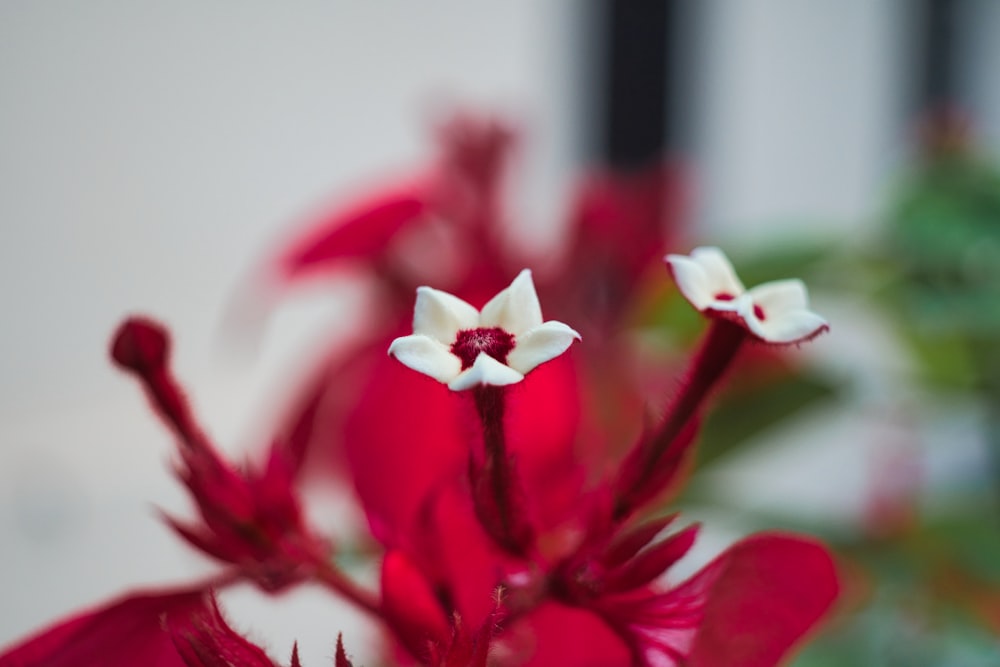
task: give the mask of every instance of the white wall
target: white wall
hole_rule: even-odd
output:
[[[899,156],[901,106],[909,84],[901,57],[903,44],[898,4],[890,0],[843,0],[835,2],[799,2],[795,0],[712,0],[699,6],[702,39],[695,57],[701,68],[695,83],[694,155],[700,186],[698,215],[707,233],[729,241],[754,239],[769,231],[820,232],[864,226],[882,194],[885,178]]]

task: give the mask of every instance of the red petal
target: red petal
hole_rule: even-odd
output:
[[[715,561],[722,567],[711,589],[700,629],[696,637],[690,660],[691,667],[773,667],[824,617],[839,593],[838,577],[830,554],[822,545],[804,538],[774,534],[759,534],[738,542]]]
[[[504,569],[503,557],[477,520],[469,498],[462,485],[455,483],[436,493],[422,510],[418,526],[413,536],[412,548],[415,552],[415,557],[437,586],[445,591],[454,611],[460,615],[467,627],[476,627],[487,620],[495,610],[493,593]]]
[[[421,659],[427,656],[429,644],[445,645],[450,636],[450,626],[442,608],[424,576],[400,551],[390,551],[384,557],[382,569],[382,610],[393,631],[414,657]]]
[[[625,643],[596,615],[590,612],[553,603],[544,603],[514,624],[502,635],[504,645],[517,657],[511,663],[531,667],[550,667],[554,665],[599,665],[603,667],[628,667],[632,665],[631,655]]]
[[[426,211],[428,197],[426,180],[422,178],[369,197],[343,210],[339,209],[326,215],[278,258],[279,271],[287,279],[295,278],[308,271],[326,267],[339,260],[358,258],[372,258],[382,254],[391,238],[408,224],[420,219]]]
[[[580,420],[579,386],[575,363],[575,354],[572,350],[530,371],[525,380],[508,388],[506,422],[508,450],[516,461],[531,515],[543,528],[555,525],[576,513],[583,473],[575,451],[576,435]]]
[[[288,460],[297,474],[303,467],[306,474],[343,475],[345,471],[343,432],[345,420],[359,400],[358,388],[368,381],[374,366],[383,361],[392,338],[386,335],[371,334],[371,339],[353,341],[346,345],[336,345],[325,353],[326,358],[316,365],[315,371],[305,379],[292,401],[282,412],[276,439],[288,453]]]
[[[621,307],[626,305],[644,271],[653,264],[658,263],[672,242],[667,239],[676,235],[678,224],[686,206],[684,177],[676,165],[656,165],[640,173],[627,175],[606,173],[592,175],[582,186],[576,196],[570,218],[570,251],[566,273],[577,277],[567,296],[582,313],[589,309],[592,315],[602,319],[610,315],[612,321],[621,314]]]
[[[411,532],[417,513],[433,490],[445,479],[452,479],[464,472],[468,455],[468,446],[460,424],[460,401],[446,386],[408,368],[383,353],[366,385],[358,389],[362,400],[347,418],[344,433],[348,463],[356,490],[365,509],[374,535],[384,543],[400,545]]]
[[[104,667],[134,667],[139,664],[154,667],[186,667],[167,632],[161,624],[166,616],[181,617],[195,613],[205,606],[205,592],[199,589],[158,593],[139,593],[120,598],[93,610],[84,612],[61,622],[22,642],[0,655],[0,667],[87,667],[95,664]]]

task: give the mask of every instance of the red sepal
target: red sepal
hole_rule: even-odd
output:
[[[76,614],[20,642],[0,655],[0,667],[134,667],[138,665],[154,665],[158,667],[185,667],[185,662],[177,651],[169,633],[164,630],[164,619],[183,618],[195,613],[205,605],[205,592],[200,589],[159,592],[135,593],[118,598],[99,607]]]
[[[342,633],[338,633],[335,656],[335,667],[354,667],[352,662],[348,658],[344,649]],[[291,667],[297,667],[294,663]]]
[[[649,544],[657,535],[677,518],[678,514],[674,513],[657,519],[651,520],[621,534],[614,539],[605,551],[601,559],[603,565],[610,569],[621,565],[635,556],[638,552]]]
[[[229,667],[236,665],[243,667],[275,667],[274,663],[261,648],[255,645],[231,628],[223,617],[214,596],[208,595],[204,605],[192,614],[169,614],[164,619],[163,624],[186,667]]]
[[[641,551],[633,558],[610,573],[603,583],[603,589],[608,592],[626,591],[646,585],[664,573],[689,551],[695,541],[700,525],[694,524]]]

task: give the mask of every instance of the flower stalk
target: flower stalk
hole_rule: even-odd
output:
[[[693,427],[697,424],[705,400],[732,363],[748,336],[745,329],[729,320],[720,318],[712,320],[697,353],[690,364],[680,389],[671,402],[661,426],[650,436],[643,438],[631,451],[620,469],[612,515],[615,521],[628,517],[644,502],[653,497],[672,480],[689,448]]]
[[[728,369],[747,338],[746,330],[726,320],[718,319],[710,324],[699,350],[686,373],[681,390],[674,398],[667,411],[666,419],[653,440],[652,454],[654,462],[674,442],[686,424],[701,411],[701,407],[708,395]]]
[[[318,560],[314,574],[315,579],[333,592],[342,596],[360,608],[378,619],[382,620],[383,616],[377,596],[370,591],[363,588],[346,576],[337,568],[328,562]]]
[[[476,514],[493,539],[506,551],[516,556],[524,557],[528,555],[534,540],[533,530],[525,514],[523,495],[514,460],[508,452],[504,425],[506,397],[506,387],[482,385],[473,389],[473,398],[482,429],[483,447],[481,458],[475,451],[470,452],[469,467],[470,482]]]
[[[170,345],[167,332],[159,323],[145,318],[132,318],[123,323],[114,336],[111,351],[112,358],[121,368],[133,374],[142,383],[153,406],[175,432],[187,448],[207,447],[207,442],[195,420],[182,390],[172,373],[169,364]]]

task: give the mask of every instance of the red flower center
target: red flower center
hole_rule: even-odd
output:
[[[507,357],[516,344],[514,335],[498,327],[480,328],[459,331],[456,340],[451,346],[451,352],[461,360],[463,370],[471,367],[480,353],[485,353],[502,363],[506,363]]]
[[[754,304],[753,311],[756,318],[761,321],[766,321],[766,316],[762,307],[757,304]],[[726,292],[721,292],[714,295],[715,300],[722,301],[730,301],[734,300],[734,296]]]

